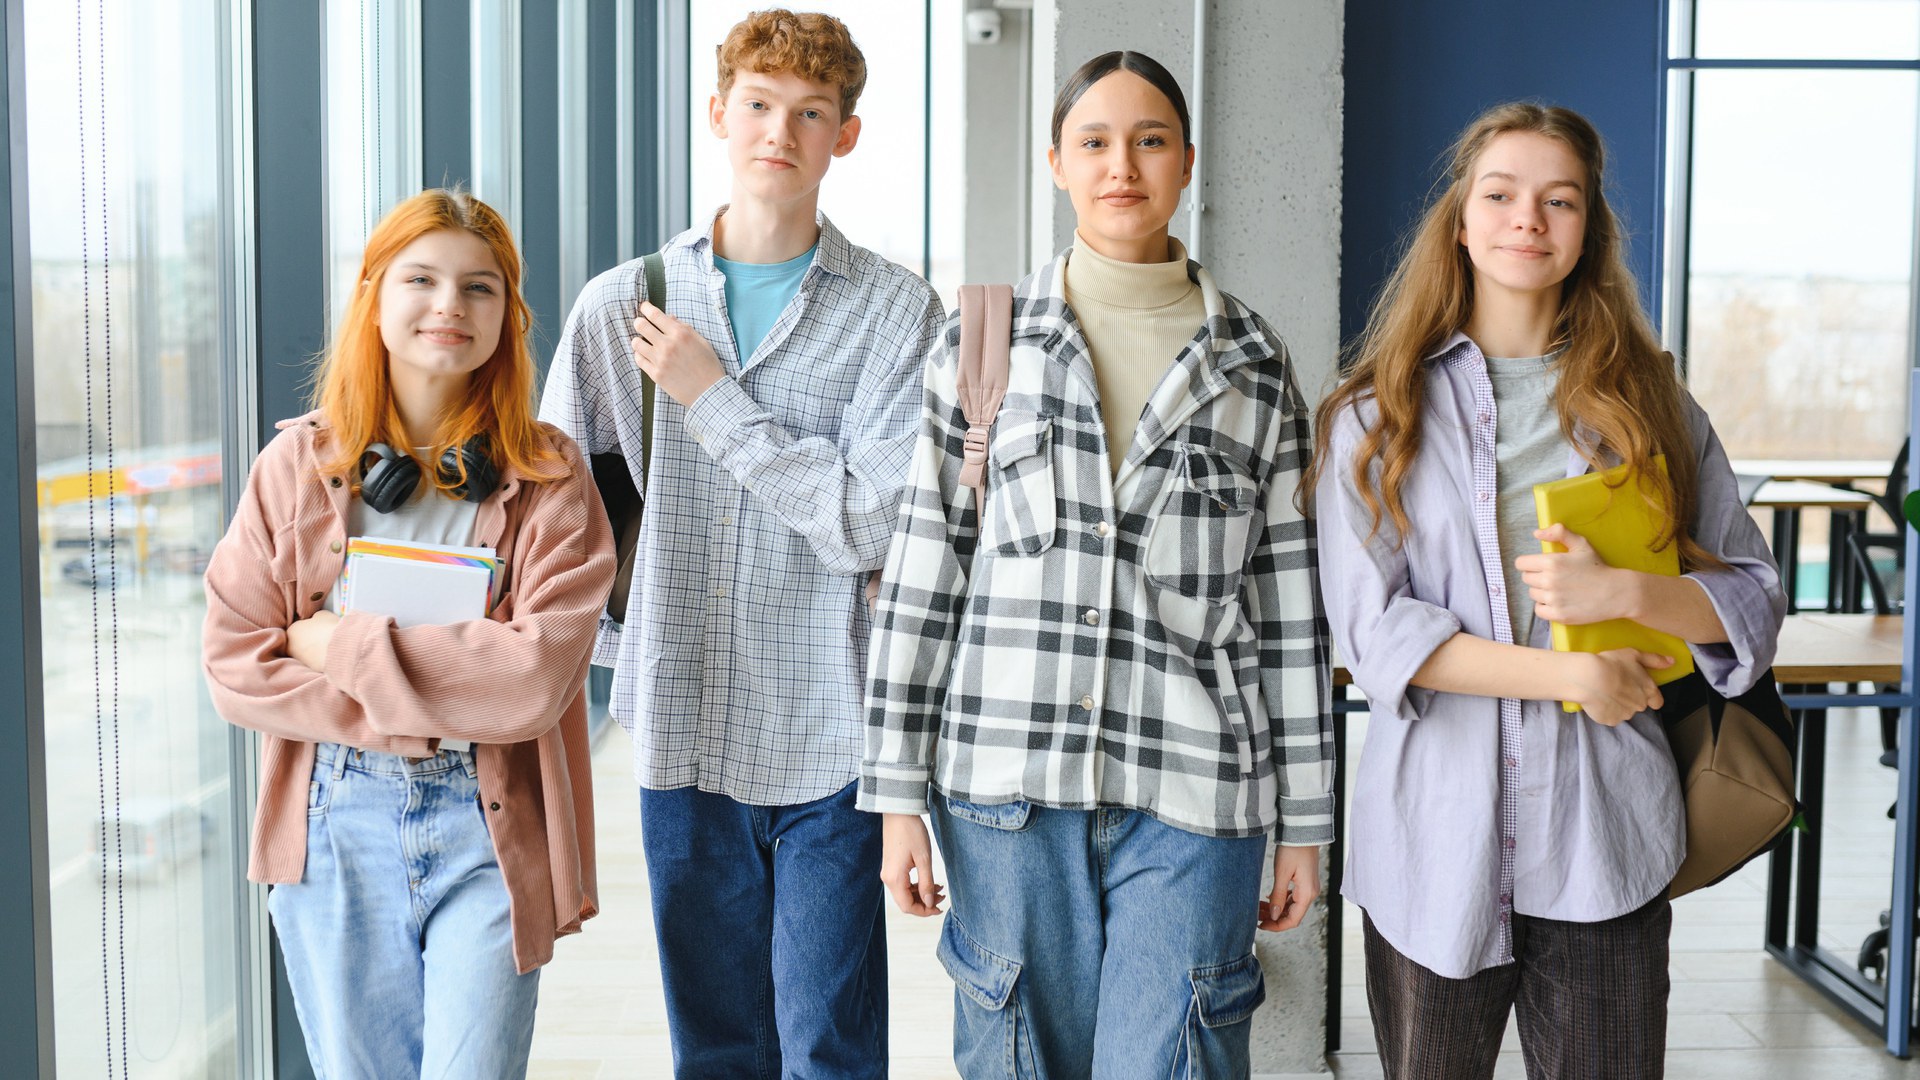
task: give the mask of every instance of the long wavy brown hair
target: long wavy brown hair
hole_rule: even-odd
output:
[[[564,459],[551,446],[536,422],[533,399],[535,370],[527,339],[532,315],[520,289],[522,264],[508,226],[495,210],[466,191],[431,188],[398,204],[378,223],[367,242],[357,287],[315,376],[314,406],[326,414],[332,430],[331,456],[321,463],[322,474],[358,477],[359,458],[368,445],[381,441],[420,460],[423,478],[447,495],[466,480],[464,476],[442,478],[433,463],[448,449],[484,432],[495,466],[513,468],[531,482],[551,481],[565,475]],[[378,327],[380,286],[395,256],[421,236],[443,230],[466,231],[484,241],[502,270],[506,319],[495,354],[471,374],[467,396],[453,412],[441,417],[433,445],[425,456],[411,447],[392,395],[388,353]]]
[[[1334,418],[1369,400],[1377,408],[1349,466],[1377,534],[1384,514],[1403,538],[1411,528],[1400,490],[1422,446],[1421,416],[1426,392],[1425,360],[1446,338],[1467,326],[1475,302],[1473,269],[1459,237],[1476,163],[1491,141],[1502,134],[1527,131],[1565,144],[1586,169],[1587,216],[1582,254],[1564,284],[1551,349],[1562,349],[1555,403],[1563,435],[1597,469],[1609,466],[1608,453],[1646,475],[1650,496],[1669,509],[1656,551],[1677,540],[1683,566],[1691,570],[1721,563],[1686,534],[1697,493],[1697,466],[1679,377],[1640,304],[1636,282],[1625,264],[1620,227],[1605,197],[1603,140],[1588,120],[1568,109],[1522,102],[1495,106],[1470,123],[1452,147],[1444,190],[1433,199],[1406,242],[1404,252],[1371,310],[1366,329],[1347,350],[1352,367],[1316,411],[1316,452],[1302,490],[1310,495],[1323,469],[1339,466],[1328,458]],[[1599,441],[1593,446],[1575,438],[1575,424],[1583,424]],[[1651,459],[1664,452],[1668,471],[1662,480]]]

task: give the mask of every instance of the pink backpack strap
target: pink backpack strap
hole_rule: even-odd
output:
[[[1012,289],[1008,284],[991,285],[962,285],[959,290],[961,325],[957,375],[957,394],[968,426],[960,482],[975,489],[976,495],[983,489],[990,430],[1008,388],[1010,356]]]

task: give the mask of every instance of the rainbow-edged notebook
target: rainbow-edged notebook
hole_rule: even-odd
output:
[[[341,610],[364,611],[393,617],[399,626],[438,625],[486,617],[501,562],[491,548],[466,547],[370,537],[350,537],[340,583]]]
[[[1533,489],[1539,526],[1543,529],[1558,522],[1588,541],[1608,566],[1670,576],[1680,575],[1678,544],[1671,542],[1654,551],[1664,518],[1656,493],[1646,490],[1627,465],[1537,485]],[[1575,626],[1550,623],[1553,650],[1597,653],[1618,648],[1633,648],[1674,658],[1674,665],[1650,673],[1656,684],[1665,685],[1693,672],[1695,666],[1687,644],[1679,638],[1625,619]],[[1543,552],[1556,553],[1566,550],[1563,544],[1542,543]],[[1563,701],[1564,711],[1579,712],[1580,704]],[[1666,467],[1663,455],[1652,459],[1663,475]]]

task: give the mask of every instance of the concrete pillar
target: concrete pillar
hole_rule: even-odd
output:
[[[1201,157],[1200,177],[1188,196],[1204,199],[1198,254],[1220,285],[1267,318],[1287,341],[1309,404],[1325,395],[1337,367],[1341,210],[1343,0],[1211,0],[1206,31],[1206,96],[1196,137]],[[1194,0],[1035,0],[1031,11],[1003,10],[1001,42],[967,48],[967,277],[973,281],[1015,281],[1044,257],[1070,244],[1073,216],[1065,195],[1055,190],[1043,169],[1053,91],[1083,61],[1112,48],[1146,51],[1167,66],[1192,95]],[[1258,1076],[1325,1073],[1327,950],[1324,900],[1301,928],[1282,935],[1261,934],[1256,946],[1267,976],[1268,999],[1254,1021],[1254,1072]],[[1172,231],[1191,242],[1185,203]],[[973,7],[992,7],[990,0],[970,0]]]

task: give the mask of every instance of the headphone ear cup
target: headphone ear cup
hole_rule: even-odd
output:
[[[411,456],[399,454],[385,443],[373,443],[362,455],[363,475],[360,494],[363,504],[381,514],[390,513],[402,506],[411,498],[419,482],[420,474],[418,465]]]
[[[481,503],[498,487],[499,473],[490,455],[490,446],[484,435],[476,435],[458,448],[449,448],[443,455],[439,466],[443,480],[452,485],[454,493],[468,502]],[[464,464],[466,483],[459,483],[460,467]]]

